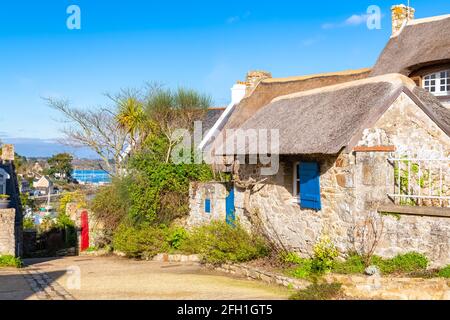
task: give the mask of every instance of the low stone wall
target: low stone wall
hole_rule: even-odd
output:
[[[158,255],[154,257],[153,261],[162,262],[170,262],[183,263],[187,262],[198,263],[201,261],[200,257],[197,255],[186,255],[176,254],[172,255],[168,254],[158,254]]]
[[[15,209],[2,209],[0,212],[0,254],[9,255],[16,255],[16,246],[15,223]]]
[[[327,276],[326,279],[329,282],[337,282],[342,283],[344,292],[349,298],[368,299],[391,300],[450,300],[450,280],[437,278],[435,279],[411,278],[381,277],[377,276],[339,275],[332,274]]]
[[[269,284],[275,284],[298,290],[304,289],[310,285],[311,283],[305,280],[297,279],[290,278],[282,275],[261,270],[256,268],[241,264],[224,264],[220,266],[208,265],[206,266],[217,271],[222,272],[233,275],[238,276],[244,277],[250,280],[259,280],[265,282]]]

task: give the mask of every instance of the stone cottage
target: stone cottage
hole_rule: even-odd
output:
[[[367,250],[376,245],[376,254],[387,257],[402,253],[416,251],[426,254],[435,265],[450,264],[450,112],[448,105],[450,98],[450,37],[447,31],[450,27],[450,16],[414,20],[414,10],[401,5],[392,8],[393,34],[374,68],[347,72],[281,79],[274,79],[266,76],[259,81],[252,79],[245,97],[222,123],[220,133],[205,150],[214,156],[221,169],[234,172],[234,185],[210,184],[192,184],[191,189],[191,214],[187,223],[193,225],[213,219],[238,219],[245,225],[251,225],[256,219],[273,240],[287,248],[307,256],[311,254],[314,244],[324,235],[329,236],[342,253]],[[245,134],[269,131],[277,133],[264,141],[271,145],[262,153],[254,146],[261,146],[261,135]],[[269,174],[262,172],[268,167],[261,154],[277,161],[276,170]]]

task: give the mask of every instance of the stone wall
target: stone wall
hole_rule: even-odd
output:
[[[11,255],[16,256],[16,244],[15,221],[15,209],[2,209],[0,212],[0,255]]]
[[[226,221],[226,200],[228,193],[226,185],[221,183],[190,183],[189,197],[190,213],[186,223],[189,228],[200,225],[209,223],[213,220],[217,220]],[[209,213],[205,212],[205,201],[207,198],[211,200],[211,212]]]

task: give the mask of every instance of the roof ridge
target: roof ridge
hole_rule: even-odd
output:
[[[368,72],[372,70],[372,68],[362,68],[358,69],[351,69],[333,72],[329,72],[312,74],[307,75],[295,76],[275,78],[269,78],[265,79],[260,83],[277,83],[293,81],[309,80],[309,79],[322,77],[333,76],[346,75],[350,75]]]
[[[442,15],[430,17],[409,20],[406,26],[410,26],[420,24],[438,21],[450,18],[450,14],[444,14],[446,15]]]
[[[301,97],[320,93],[324,93],[358,86],[366,84],[382,82],[389,82],[397,88],[402,86],[410,89],[413,89],[416,85],[413,80],[403,75],[395,73],[390,74],[382,75],[379,76],[357,80],[347,82],[339,84],[317,88],[310,90],[295,93],[278,97],[272,100],[271,103],[276,102],[281,100],[292,99]]]

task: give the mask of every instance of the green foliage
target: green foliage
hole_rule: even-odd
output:
[[[293,252],[286,252],[288,253],[283,253],[280,255],[280,259],[283,263],[292,264],[300,264],[306,259],[301,258],[297,253]]]
[[[314,271],[318,273],[322,273],[330,271],[333,267],[335,260],[339,255],[338,251],[332,242],[328,237],[323,237],[314,247],[313,252],[314,250],[314,257],[312,263],[312,267]]]
[[[23,221],[23,229],[26,230],[32,230],[36,229],[36,227],[33,219],[31,218],[24,218]]]
[[[196,228],[184,243],[181,248],[184,252],[192,254],[200,254],[205,262],[216,264],[220,264],[226,262],[244,262],[268,255],[268,249],[264,241],[258,237],[249,233],[238,224],[233,227],[223,222],[216,221],[210,224]]]
[[[23,265],[23,263],[20,258],[17,258],[13,256],[9,255],[0,255],[0,267],[4,267],[21,268]]]
[[[71,176],[73,169],[72,163],[73,159],[73,156],[67,153],[62,153],[55,155],[48,160],[49,168],[47,174],[48,174],[53,177],[59,176],[57,177],[64,179],[69,179]]]
[[[166,252],[170,249],[167,240],[167,230],[158,227],[146,226],[141,226],[136,228],[122,223],[115,232],[113,239],[113,247],[115,251],[119,251],[125,253],[127,257],[134,258],[151,258],[161,252]]]
[[[349,256],[344,262],[336,261],[333,267],[333,272],[341,274],[363,274],[365,270],[365,266],[364,259],[359,255],[355,253],[353,253],[349,255]]]
[[[60,199],[59,211],[59,214],[65,214],[66,212],[67,204],[72,203],[76,203],[77,205],[77,209],[87,208],[87,202],[85,194],[82,191],[78,190],[77,191],[64,193]]]
[[[440,276],[438,277],[446,278],[450,278],[450,265],[447,266],[440,270],[438,274]]]
[[[115,178],[110,185],[101,188],[96,194],[90,205],[92,211],[96,219],[101,222],[108,234],[112,234],[121,223],[125,220],[129,212],[130,200],[129,188],[131,184],[130,178],[125,178],[119,179]]]
[[[1,194],[0,195],[0,200],[7,200],[11,197],[9,195]]]
[[[188,233],[184,228],[180,227],[176,227],[168,230],[167,242],[171,248],[176,250],[180,249],[184,242],[188,237]]]
[[[74,228],[75,226],[75,225],[74,221],[71,220],[69,216],[64,213],[65,214],[58,214],[57,218],[56,219],[56,228],[62,229],[69,228]]]
[[[37,207],[35,201],[36,200],[31,199],[31,197],[27,194],[25,194],[21,193],[20,196],[21,203],[24,208],[28,208],[34,211],[38,208]]]
[[[288,271],[287,274],[296,278],[305,279],[313,279],[317,277],[318,276],[313,269],[313,261],[310,259],[301,259],[301,260],[297,262],[296,267]]]
[[[210,181],[213,177],[212,171],[209,165],[191,164],[183,164],[177,165],[158,161],[154,161],[152,153],[143,153],[137,155],[130,160],[130,168],[134,173],[134,179],[129,189],[131,206],[129,211],[130,217],[136,224],[143,223],[169,223],[175,219],[186,215],[189,211],[188,201],[189,191],[189,183],[192,181]]]
[[[330,283],[332,284],[324,283],[315,283],[302,290],[298,291],[298,292],[290,297],[290,300],[332,300],[337,299],[343,295],[342,284],[338,283]]]
[[[421,271],[425,271],[428,265],[428,261],[427,257],[419,253],[411,252],[403,255],[399,255],[391,259],[383,259],[374,255],[372,263],[378,267],[383,274],[405,273],[409,273]]]

